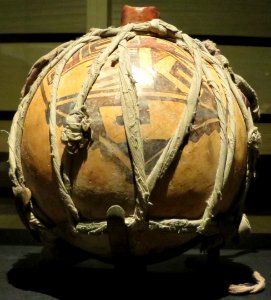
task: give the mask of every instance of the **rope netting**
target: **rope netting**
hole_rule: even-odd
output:
[[[98,77],[102,68],[110,55],[114,53],[114,60],[118,62],[121,102],[125,132],[133,166],[136,189],[136,205],[133,217],[128,217],[125,221],[127,226],[131,227],[139,222],[145,223],[149,230],[156,230],[172,232],[195,232],[208,235],[218,230],[212,222],[216,206],[223,199],[222,190],[228,179],[233,162],[236,145],[236,130],[234,104],[236,100],[246,124],[248,148],[247,168],[245,182],[241,197],[236,206],[236,215],[242,215],[243,204],[251,178],[254,174],[255,160],[258,154],[258,148],[260,141],[260,134],[254,125],[252,115],[257,116],[259,112],[256,94],[243,78],[233,73],[227,61],[210,41],[206,42],[201,42],[180,31],[175,27],[160,20],[155,19],[148,22],[137,24],[128,24],[120,28],[93,29],[88,33],[77,40],[69,42],[49,54],[35,65],[30,72],[26,85],[23,90],[22,100],[14,117],[9,138],[10,154],[9,158],[11,178],[15,195],[20,198],[29,214],[28,221],[32,230],[39,230],[42,226],[41,222],[35,216],[31,207],[31,191],[26,187],[23,173],[20,150],[23,131],[23,126],[27,111],[32,99],[43,80],[51,69],[56,68],[52,84],[49,120],[49,132],[52,163],[63,205],[66,210],[68,223],[72,231],[85,231],[91,234],[98,234],[106,231],[106,222],[94,222],[83,225],[71,196],[69,176],[61,166],[61,159],[59,154],[56,127],[56,106],[58,89],[62,73],[68,60],[80,49],[87,44],[108,37],[113,38],[107,47],[99,53],[92,63],[82,84],[73,110],[66,119],[66,125],[62,133],[62,141],[66,146],[67,152],[71,155],[75,155],[88,141],[91,125],[93,121],[87,111],[85,104],[87,96]],[[146,174],[144,156],[143,141],[140,130],[139,103],[134,79],[133,79],[127,42],[139,34],[151,34],[164,39],[169,39],[190,54],[195,64],[190,87],[187,98],[187,105],[176,129],[149,175]],[[151,204],[149,200],[152,192],[157,183],[164,175],[184,144],[189,133],[197,109],[203,76],[214,94],[220,128],[220,145],[219,160],[213,190],[207,202],[206,208],[201,219],[197,220],[178,219],[162,220],[148,220],[148,209]],[[248,96],[251,103],[252,113],[243,100],[241,91]],[[222,87],[217,84],[217,79],[207,66],[207,63],[213,67]]]

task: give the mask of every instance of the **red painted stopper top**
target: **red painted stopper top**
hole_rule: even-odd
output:
[[[122,9],[121,20],[121,25],[125,25],[129,23],[140,23],[152,20],[152,19],[156,19],[160,17],[160,13],[158,9],[157,8],[153,6],[143,7],[133,7],[128,5],[124,5]]]

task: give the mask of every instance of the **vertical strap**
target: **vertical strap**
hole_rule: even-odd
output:
[[[135,217],[141,220],[146,218],[148,202],[150,194],[147,182],[147,178],[145,170],[145,165],[143,143],[140,127],[139,110],[139,105],[134,80],[133,80],[130,66],[130,62],[128,50],[126,44],[126,40],[122,40],[118,47],[119,53],[119,67],[120,89],[120,94],[122,109],[125,131],[132,158],[133,167],[138,194],[136,198],[136,204]]]

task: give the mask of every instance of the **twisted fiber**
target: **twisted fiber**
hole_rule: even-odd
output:
[[[196,232],[197,228],[200,224],[200,220],[193,220],[193,221],[186,219],[173,219],[165,220],[148,220],[148,229],[151,231],[169,232],[174,233],[187,233]],[[80,232],[88,234],[99,235],[103,234],[107,232],[107,221],[101,221],[99,222],[81,222],[77,224],[76,229]],[[136,223],[136,219],[133,217],[126,217],[125,222],[126,226],[132,230],[135,228],[134,225]],[[216,229],[215,223],[213,226],[214,233]]]
[[[248,99],[251,107],[253,120],[258,121],[260,117],[260,109],[258,103],[258,99],[257,95],[255,91],[248,83],[244,78],[237,74],[234,74],[234,80],[238,87]]]
[[[265,279],[259,272],[255,271],[253,271],[252,276],[256,283],[254,284],[247,283],[243,284],[230,284],[229,288],[228,289],[229,293],[234,295],[241,294],[254,294],[262,291],[263,290],[264,290],[266,283]]]
[[[236,214],[241,216],[243,209],[245,200],[252,176],[255,174],[255,170],[256,160],[259,154],[259,145],[261,142],[261,136],[259,132],[257,127],[254,126],[253,119],[254,115],[251,114],[250,109],[247,108],[243,100],[239,89],[239,85],[236,86],[235,82],[233,82],[232,77],[236,80],[237,75],[233,72],[229,65],[228,61],[220,52],[216,47],[214,48],[215,44],[210,41],[206,41],[212,45],[212,50],[208,49],[209,52],[213,50],[214,51],[213,55],[216,55],[210,57],[203,52],[203,56],[205,60],[212,64],[218,73],[220,73],[222,69],[217,68],[217,64],[221,63],[223,67],[223,75],[225,76],[232,94],[233,94],[243,115],[245,122],[247,130],[248,135],[247,140],[248,140],[248,152],[247,165],[246,176],[243,191],[239,201],[236,206]],[[252,94],[255,95],[254,100],[254,107],[258,107],[257,101],[257,97],[255,92],[248,84],[244,79],[242,79],[245,86],[249,86]],[[206,42],[200,44],[203,49],[203,44],[206,46]],[[249,142],[249,141],[253,140],[253,143]],[[229,104],[229,110],[231,107]],[[227,88],[226,92],[229,90]]]
[[[82,41],[87,39],[84,35],[83,37],[74,42],[69,44],[68,48],[64,48],[55,57],[49,58],[49,62],[40,72],[28,92],[23,98],[20,103],[13,119],[8,141],[9,147],[9,153],[10,175],[11,179],[15,186],[20,185],[24,186],[24,177],[22,172],[21,163],[21,159],[20,148],[23,126],[24,121],[26,113],[34,95],[39,87],[42,81],[47,74],[64,56],[71,48],[73,48],[74,44]]]
[[[208,200],[207,201],[207,205],[202,218],[202,222],[198,229],[199,232],[204,232],[206,227],[213,216],[213,212],[218,202],[222,200],[222,193],[224,178],[224,172],[226,164],[227,156],[227,150],[228,145],[227,140],[227,130],[226,111],[223,105],[223,97],[218,86],[214,78],[211,73],[208,69],[206,65],[203,64],[203,71],[206,77],[208,83],[211,87],[214,93],[215,99],[217,106],[218,117],[220,124],[220,138],[221,142],[219,158],[218,166],[213,190]]]
[[[21,162],[21,142],[23,129],[23,125],[26,114],[33,97],[40,85],[42,81],[50,70],[73,48],[74,44],[80,43],[81,41],[86,43],[91,35],[91,34],[86,35],[76,41],[71,43],[65,48],[61,49],[62,50],[56,56],[48,57],[48,63],[40,72],[26,95],[24,96],[19,105],[16,113],[13,119],[8,141],[9,147],[9,174],[12,184],[14,193],[18,195],[20,194],[23,195],[27,189],[25,185]],[[28,201],[30,201],[31,195]]]
[[[231,95],[234,95],[238,105],[244,118],[247,130],[248,136],[247,138],[248,142],[248,152],[247,165],[246,176],[243,191],[240,198],[238,203],[236,203],[236,215],[241,216],[243,211],[244,203],[250,183],[251,177],[255,174],[255,170],[256,158],[258,158],[259,152],[259,145],[261,142],[261,137],[257,127],[255,127],[253,123],[253,119],[249,108],[248,110],[242,98],[240,91],[232,79],[232,74],[237,75],[233,73],[232,69],[230,68],[228,60],[222,55],[221,55],[219,50],[215,48],[216,52],[214,53],[215,57],[207,55],[210,50],[203,52],[203,57],[208,63],[212,64],[218,74],[223,85],[227,84],[228,88],[225,89],[225,93],[228,94],[228,102],[230,101]],[[234,118],[230,119],[229,134],[235,126],[233,123]],[[228,105],[229,115],[232,115],[231,111],[234,106],[232,105]],[[224,184],[225,184],[230,169],[228,166],[226,173]],[[201,48],[204,50],[205,43],[200,43]],[[229,146],[228,150],[230,150],[231,140],[229,138]],[[222,68],[217,67],[222,64]],[[255,97],[255,101],[257,101],[257,97]],[[235,139],[235,135],[231,137]]]
[[[243,100],[240,92],[238,88],[234,83],[231,78],[230,72],[227,69],[225,73],[226,75],[232,92],[236,99],[244,118],[247,130],[248,151],[246,175],[244,189],[239,201],[239,210],[243,209],[244,204],[248,190],[251,180],[255,173],[255,167],[256,162],[255,157],[258,157],[259,153],[259,146],[261,142],[261,136],[259,132],[257,127],[255,127],[253,121],[251,113],[249,107],[248,110]]]
[[[226,97],[226,110],[228,110],[228,121],[227,119],[228,127],[227,137],[228,141],[228,148],[226,165],[224,173],[224,180],[223,185],[225,185],[232,165],[234,154],[235,147],[236,143],[236,128],[234,118],[234,106],[233,95],[232,95],[228,80],[225,73],[225,66],[223,63],[222,67],[223,68],[219,67],[219,61],[215,57],[211,57],[207,55],[206,56],[207,50],[203,45],[203,43],[199,43],[199,47],[201,47],[202,51],[202,57],[212,65],[218,75]]]
[[[149,202],[150,191],[147,182],[147,176],[145,170],[145,166],[143,144],[143,140],[141,135],[139,113],[139,104],[134,81],[132,77],[131,66],[126,43],[126,40],[122,40],[118,46],[119,60],[120,95],[125,129],[127,139],[132,158],[133,168],[135,175],[135,179],[138,192],[136,202],[135,217],[140,220],[145,219]]]
[[[202,44],[198,44],[202,51],[203,58],[211,64],[215,70],[220,80],[221,85],[225,94],[225,100],[223,99],[223,95],[220,88],[217,86],[216,82],[208,68],[204,64],[203,68],[206,78],[214,93],[217,106],[218,116],[220,123],[220,136],[221,144],[219,160],[213,192],[207,201],[207,205],[202,218],[202,222],[198,229],[198,231],[202,233],[208,229],[207,225],[211,220],[216,206],[219,201],[222,200],[222,191],[224,186],[228,179],[230,171],[232,166],[236,141],[236,131],[234,117],[234,107],[232,95],[224,70],[218,60],[211,56],[209,54]],[[227,109],[228,111],[228,120],[227,117]]]

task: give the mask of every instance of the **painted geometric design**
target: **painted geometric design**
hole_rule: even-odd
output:
[[[170,122],[172,114],[178,114],[181,106],[185,106],[194,70],[194,64],[191,57],[178,49],[174,44],[167,41],[152,37],[136,37],[128,42],[130,59],[132,63],[132,72],[136,85],[139,102],[140,122],[143,131],[150,134],[143,142],[146,167],[146,172],[149,173],[172,135],[173,131],[167,132],[165,128],[161,128],[161,118],[165,118]],[[92,147],[99,147],[103,153],[111,158],[115,156],[115,161],[126,170],[127,178],[131,175],[129,154],[126,141],[120,100],[118,66],[113,67],[108,62],[103,68],[97,80],[88,95],[86,102],[89,114],[94,121],[92,125],[92,135],[95,142]],[[215,130],[219,131],[219,125],[214,97],[207,84],[203,82],[198,107],[189,139],[195,143],[205,134],[209,135]],[[94,43],[88,44],[78,51],[67,63],[62,76],[84,63],[88,67],[97,54],[108,45],[109,40],[105,39]],[[65,118],[74,107],[78,91],[57,99],[57,126],[65,126]],[[54,74],[53,70],[47,77],[47,84],[51,84]],[[47,96],[42,92],[44,102],[48,104]],[[163,106],[163,116],[159,110]]]

